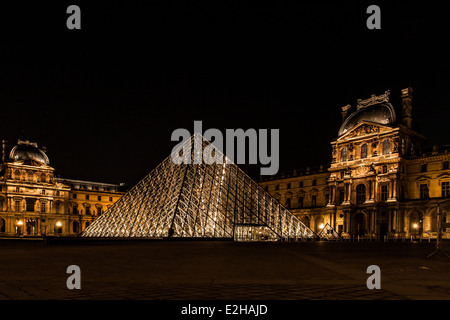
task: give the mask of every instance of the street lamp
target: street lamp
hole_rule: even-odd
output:
[[[416,223],[413,224],[414,232],[414,238],[416,238],[417,231],[418,227],[418,224]]]
[[[17,234],[20,236],[22,232],[21,228],[23,224],[23,222],[24,221],[20,220],[18,221],[17,222]]]

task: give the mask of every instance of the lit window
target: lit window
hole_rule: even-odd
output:
[[[347,161],[347,147],[346,149],[345,147],[341,149],[341,162],[343,162]]]
[[[442,197],[449,197],[450,195],[450,182],[446,181],[447,182],[442,182]]]
[[[20,201],[15,201],[15,211],[19,212],[20,210]]]
[[[390,154],[391,152],[391,146],[390,139],[387,139],[383,141],[382,146],[382,151],[384,155]]]
[[[363,144],[361,147],[361,159],[363,159],[367,158],[368,151],[367,144]]]

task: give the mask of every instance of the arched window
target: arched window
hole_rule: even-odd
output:
[[[29,171],[28,173],[27,171],[27,180],[29,181],[33,181],[34,176],[33,172]]]
[[[47,182],[47,178],[45,174],[43,172],[40,177],[41,182]]]
[[[362,145],[361,148],[361,159],[363,159],[367,158],[368,148],[367,149],[367,145],[366,143]]]
[[[382,146],[382,151],[384,155],[390,154],[391,150],[391,146],[390,139],[387,139],[383,141]]]
[[[359,203],[364,203],[366,200],[366,188],[364,184],[359,184],[356,188],[356,202]]]
[[[15,175],[15,179],[17,180],[21,180],[20,179],[21,174],[19,170],[15,170],[14,175]]]
[[[341,149],[341,162],[343,162],[347,161],[347,148],[345,147]]]

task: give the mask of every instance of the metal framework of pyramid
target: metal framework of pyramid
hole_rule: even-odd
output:
[[[231,238],[237,240],[294,240],[314,237],[315,233],[308,228],[295,216],[219,151],[215,149],[211,158],[219,156],[224,159],[223,164],[212,163],[204,160],[198,164],[175,164],[170,156],[167,158],[98,218],[82,233],[81,237],[138,237],[153,238],[176,237],[201,238]],[[195,152],[201,152],[211,143],[197,133],[174,151],[181,155],[186,146],[193,157]]]

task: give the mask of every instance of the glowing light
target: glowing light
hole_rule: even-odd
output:
[[[413,224],[413,228],[417,229],[418,228],[418,224]]]
[[[56,224],[57,227],[61,227],[62,225],[63,224],[59,221],[57,221]]]
[[[23,225],[23,221],[21,220],[20,220],[16,223],[20,226]]]
[[[324,228],[324,224],[323,223],[319,225],[319,228],[322,229]]]

